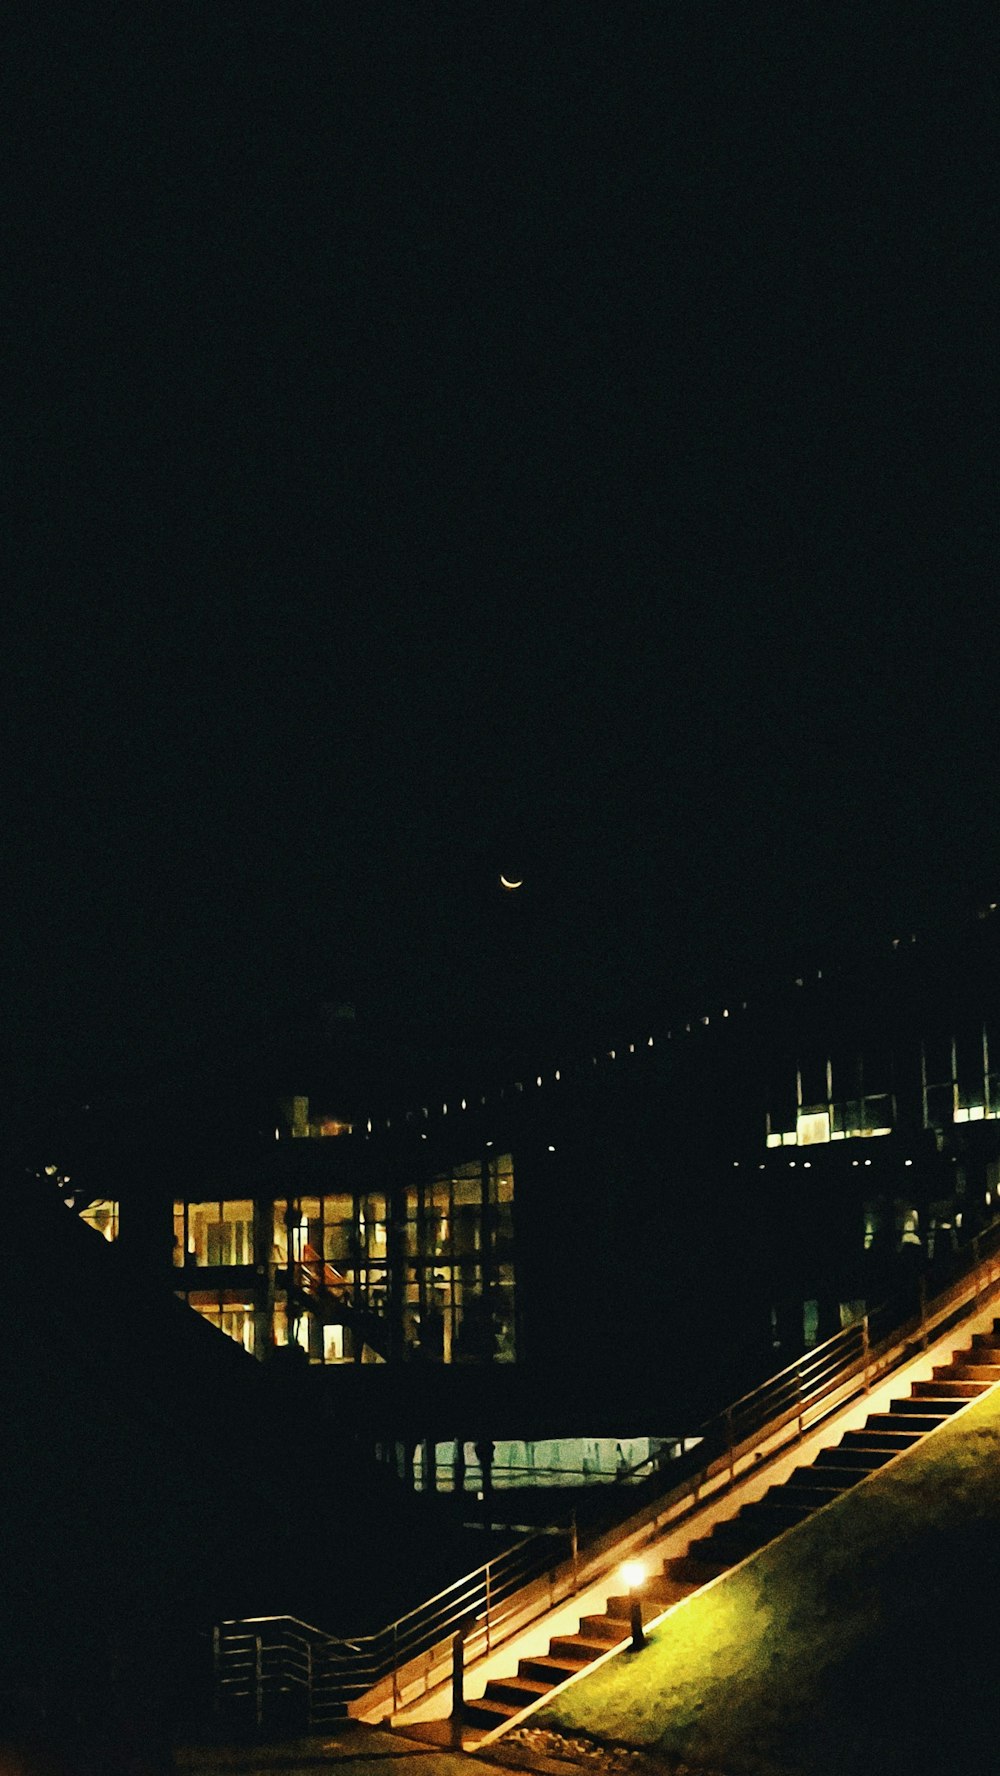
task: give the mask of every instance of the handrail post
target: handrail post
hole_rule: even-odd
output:
[[[486,1609],[485,1616],[486,1648],[487,1654],[491,1649],[491,1570],[492,1562],[487,1562],[485,1570],[485,1597]]]
[[[921,1336],[920,1340],[922,1350],[926,1351],[928,1344],[927,1321],[927,1302],[926,1279],[925,1275],[921,1273],[918,1284],[920,1328]]]
[[[975,1290],[974,1297],[977,1303],[980,1299],[981,1289],[981,1267],[979,1233],[973,1235],[972,1241],[974,1268]]]
[[[212,1654],[214,1681],[213,1688],[213,1712],[218,1715],[222,1713],[222,1669],[221,1630],[218,1624],[214,1624],[212,1631]]]
[[[863,1315],[862,1326],[862,1345],[864,1372],[864,1390],[866,1394],[870,1392],[871,1381],[870,1376],[870,1345],[869,1316],[867,1312]]]
[[[579,1563],[578,1559],[579,1549],[577,1514],[575,1507],[571,1519],[571,1552],[573,1575],[573,1593],[575,1594],[579,1588]]]
[[[392,1627],[392,1675],[393,1709],[394,1713],[398,1711],[400,1698],[398,1676],[398,1643],[397,1624],[394,1620]]]
[[[733,1420],[732,1407],[728,1406],[725,1413],[730,1482],[735,1482],[735,1463],[733,1429]]]
[[[456,1726],[462,1726],[465,1710],[464,1686],[465,1666],[465,1648],[467,1636],[472,1629],[476,1619],[475,1612],[467,1612],[458,1622],[452,1638],[452,1702],[451,1717]]]
[[[797,1403],[797,1413],[798,1433],[800,1440],[804,1435],[804,1415],[803,1392],[801,1369],[797,1363],[796,1369]]]
[[[254,1636],[255,1662],[255,1720],[257,1728],[261,1727],[263,1719],[263,1674],[262,1639],[259,1634]]]

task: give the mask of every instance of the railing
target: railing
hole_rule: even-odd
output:
[[[449,1667],[452,1638],[462,1631],[471,1661],[508,1636],[514,1600],[539,1585],[552,1599],[547,1579],[573,1552],[575,1537],[570,1529],[541,1532],[525,1538],[383,1629],[350,1639],[337,1638],[292,1617],[272,1617],[225,1622],[216,1629],[214,1646],[217,1708],[263,1726],[290,1719],[317,1726],[344,1715],[349,1705],[387,1679],[387,1705],[398,1708],[402,1696],[401,1672],[417,1663],[422,1669],[423,1687],[431,1687],[439,1668]]]
[[[924,1277],[742,1397],[701,1427],[696,1446],[667,1463],[674,1484],[664,1492],[665,1471],[633,1472],[637,1487],[599,1489],[618,1509],[613,1521],[594,1522],[578,1536],[576,1527],[535,1532],[382,1630],[352,1639],[337,1638],[289,1616],[224,1622],[214,1633],[216,1705],[220,1712],[261,1727],[318,1728],[345,1714],[363,1698],[389,1712],[450,1675],[453,1637],[462,1634],[469,1663],[593,1580],[627,1553],[688,1513],[710,1492],[726,1489],[765,1449],[774,1454],[878,1382],[1000,1287],[1000,1223],[999,1219],[950,1257],[952,1278],[931,1296]]]

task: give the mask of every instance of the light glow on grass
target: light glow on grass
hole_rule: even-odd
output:
[[[615,1658],[574,1682],[535,1717],[535,1725],[609,1744],[647,1748],[671,1770],[677,1762],[738,1776],[866,1776],[878,1771],[971,1776],[996,1766],[996,1709],[981,1670],[982,1648],[992,1643],[1000,1581],[1000,1388],[908,1452],[710,1587],[680,1604],[651,1633],[641,1659]],[[947,1706],[928,1707],[932,1696],[947,1696]]]

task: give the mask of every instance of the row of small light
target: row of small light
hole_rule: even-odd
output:
[[[869,1167],[874,1163],[870,1157],[863,1160],[856,1159],[852,1160],[852,1167]],[[913,1167],[913,1158],[907,1158],[903,1161],[904,1167]],[[812,1161],[806,1160],[802,1162],[802,1169],[811,1169]],[[794,1160],[790,1160],[785,1163],[790,1168],[795,1168],[798,1162]],[[766,1162],[759,1162],[757,1170],[767,1170]],[[734,1159],[733,1163],[734,1167],[738,1167],[740,1162]]]
[[[710,1025],[712,1019],[711,1014],[702,1014],[685,1021],[674,1029],[666,1030],[665,1040],[673,1040],[675,1036],[688,1035]],[[654,1038],[650,1035],[643,1044],[629,1043],[626,1048],[610,1048],[603,1051],[607,1059],[613,1062],[626,1053],[631,1054],[654,1047]],[[808,979],[823,980],[823,969],[817,968],[814,975],[799,974],[791,977],[793,986],[804,990]],[[369,1136],[383,1129],[391,1130],[393,1119],[388,1117],[377,1125],[372,1118],[367,1119],[365,1135]],[[411,1126],[418,1118],[428,1119],[431,1113],[425,1105],[419,1112],[406,1111],[400,1120]],[[915,945],[918,941],[915,933],[910,933],[907,939],[897,937],[891,938],[889,946],[896,953],[906,944]],[[523,1081],[513,1081],[511,1088],[499,1088],[498,1098],[504,1099],[508,1089],[518,1093],[524,1091]],[[467,1098],[462,1097],[458,1107],[460,1112],[465,1112],[469,1106]],[[988,905],[988,913],[997,912],[1000,903],[994,902]],[[721,1020],[728,1020],[731,1014],[729,1008],[722,1008]],[[555,1069],[553,1076],[554,1082],[560,1082],[563,1070]],[[537,1074],[535,1080],[536,1089],[544,1084],[543,1075]],[[448,1102],[442,1102],[441,1115],[449,1115]],[[740,1001],[740,1010],[746,1012],[749,1008],[749,1001]],[[599,1064],[599,1056],[591,1055],[591,1065],[596,1068]],[[481,1095],[478,1107],[487,1107],[487,1097]],[[979,917],[986,917],[985,911]],[[788,1163],[794,1166],[795,1160]],[[803,1162],[808,1167],[810,1162]]]
[[[655,1037],[650,1036],[642,1043],[631,1042],[625,1046],[603,1050],[604,1058],[611,1062],[652,1049],[655,1045]],[[409,1110],[395,1120],[411,1125],[420,1118],[428,1121],[432,1113],[428,1106],[422,1106],[419,1111]],[[711,1023],[709,1013],[683,1023],[683,1033],[690,1034]],[[365,1131],[367,1137],[382,1129],[391,1130],[393,1119],[387,1117],[383,1123],[376,1124],[373,1118],[367,1118]],[[495,1096],[502,1100],[511,1092],[521,1094],[524,1090],[524,1081],[516,1080],[508,1087],[501,1087]],[[457,1106],[458,1112],[466,1112],[470,1107],[468,1098],[462,1097]],[[546,1082],[545,1076],[540,1073],[535,1075],[535,1088],[542,1088]],[[552,1075],[552,1082],[559,1083],[563,1076],[563,1068],[556,1068]],[[668,1028],[665,1038],[668,1042],[681,1033],[680,1026],[677,1031]],[[488,1106],[487,1095],[481,1095],[475,1108]],[[591,1067],[600,1066],[600,1055],[591,1054]],[[449,1103],[443,1100],[440,1115],[449,1115]],[[731,1014],[727,1007],[721,1011],[721,1020],[729,1019]],[[743,1011],[748,1010],[748,1001],[740,1003]]]

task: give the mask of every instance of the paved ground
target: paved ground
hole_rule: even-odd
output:
[[[538,1776],[666,1776],[668,1766],[635,1750],[602,1748],[584,1740],[574,1740],[550,1731],[525,1727],[498,1745],[494,1756],[463,1753],[441,1744],[414,1741],[400,1734],[356,1723],[347,1723],[327,1738],[288,1742],[276,1747],[220,1748],[190,1748],[178,1753],[177,1776],[313,1776],[336,1769],[339,1776],[509,1776],[512,1770],[529,1771]],[[697,1776],[716,1776],[707,1770]],[[670,1776],[684,1776],[678,1768]]]
[[[274,1746],[184,1748],[177,1753],[177,1776],[313,1776],[336,1768],[340,1776],[470,1776],[474,1776],[477,1768],[460,1750],[410,1740],[400,1735],[360,1723],[346,1722],[326,1736],[287,1742]],[[484,1774],[500,1767],[483,1764]]]

